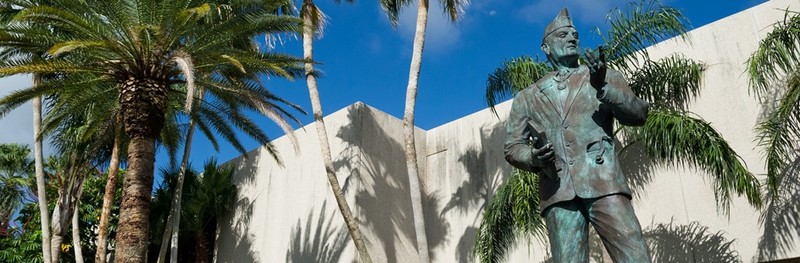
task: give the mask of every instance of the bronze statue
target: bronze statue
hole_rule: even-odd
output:
[[[602,48],[598,48],[599,54],[595,55],[587,50],[586,59],[588,65],[579,65],[580,49],[578,34],[565,8],[546,28],[541,47],[556,70],[548,74],[533,85],[518,93],[514,98],[507,126],[507,140],[505,146],[505,154],[507,162],[520,169],[536,172],[540,177],[541,210],[546,223],[554,262],[588,262],[588,228],[590,224],[595,228],[614,262],[651,262],[648,250],[641,233],[641,227],[635,215],[630,201],[631,193],[617,159],[613,137],[613,121],[615,117],[622,125],[641,126],[646,122],[649,104],[634,95],[620,72],[607,68]]]

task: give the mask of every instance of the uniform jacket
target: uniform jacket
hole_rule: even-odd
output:
[[[572,200],[576,197],[587,198],[595,198],[618,193],[630,196],[630,191],[616,155],[613,137],[613,121],[615,117],[623,125],[640,126],[644,124],[648,113],[648,103],[635,96],[621,73],[609,68],[606,75],[606,84],[599,93],[589,82],[589,68],[581,65],[567,80],[567,88],[563,91],[556,89],[555,72],[550,73],[535,84],[516,94],[507,124],[507,140],[505,144],[505,156],[507,161],[517,168],[538,173],[540,177],[541,212],[556,202]],[[532,137],[538,137],[537,148],[551,142],[556,156],[554,163],[539,168],[532,163],[531,145]]]

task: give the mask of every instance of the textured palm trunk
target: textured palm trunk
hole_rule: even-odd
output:
[[[61,245],[63,241],[65,232],[62,215],[61,210],[65,209],[64,208],[61,202],[58,202],[54,208],[51,228],[52,234],[50,242],[51,246],[50,250],[51,256],[51,262],[59,262],[59,259],[61,251]]]
[[[115,199],[117,180],[117,176],[119,169],[120,156],[119,153],[122,142],[122,118],[121,113],[118,113],[116,118],[115,127],[115,137],[108,172],[108,176],[104,192],[103,202],[96,245],[97,247],[95,258],[95,263],[105,263],[107,258],[107,241],[111,210]]]
[[[32,102],[33,113],[34,147],[35,171],[37,186],[37,194],[40,212],[40,219],[42,234],[42,242],[43,262],[47,263],[51,262],[50,243],[50,226],[48,209],[48,205],[46,197],[42,145],[39,135],[42,131],[42,101],[41,97],[35,97]],[[41,82],[41,76],[37,74],[33,74],[33,85],[36,86]]]
[[[52,213],[51,228],[52,237],[51,238],[51,262],[60,262],[61,250],[61,246],[63,243],[72,219],[78,208],[78,204],[82,189],[83,181],[85,177],[79,167],[84,167],[89,164],[82,164],[76,161],[76,155],[72,154],[69,164],[71,167],[67,168],[63,173],[61,186],[58,192],[59,194],[56,204]]]
[[[195,247],[196,255],[195,262],[200,263],[205,263],[209,262],[208,257],[210,245],[209,247],[209,241],[202,229],[197,232],[195,239]]]
[[[328,181],[334,194],[339,209],[345,221],[350,235],[360,255],[361,261],[365,263],[371,263],[372,261],[365,244],[357,222],[354,218],[337,178],[334,169],[325,124],[323,118],[323,114],[315,74],[314,76],[313,49],[314,25],[312,17],[318,13],[312,0],[304,0],[303,24],[303,45],[305,64],[305,71],[316,128]]]
[[[195,124],[194,120],[190,118],[187,131],[181,165],[170,210],[168,215],[166,227],[162,237],[162,241],[157,262],[160,263],[165,262],[166,253],[168,246],[170,249],[170,262],[177,262],[178,252],[179,235],[181,210],[182,191],[185,180],[185,175],[187,168],[191,150],[191,145],[193,140],[194,128]],[[197,100],[202,101],[204,93],[201,89]],[[195,113],[189,112],[190,116]]]
[[[424,46],[425,35],[428,12],[428,0],[420,0],[418,4],[418,10],[415,35],[406,96],[403,124],[406,164],[408,172],[409,187],[419,258],[419,262],[426,263],[430,261],[428,249],[424,218],[422,207],[422,190],[420,186],[416,148],[415,145],[414,114],[419,74],[420,74],[422,54]]]
[[[151,190],[152,190],[155,155],[155,142],[153,138],[135,137],[130,140],[128,148],[128,169],[124,178],[118,230],[116,236],[116,262],[146,262],[148,236]]]
[[[120,97],[121,107],[125,125],[125,131],[130,137],[128,148],[128,168],[124,179],[118,231],[116,237],[115,262],[129,262],[142,263],[146,262],[151,194],[154,179],[155,145],[155,140],[163,127],[167,99],[167,87],[165,83],[147,79],[131,77],[123,85]]]
[[[61,245],[64,239],[63,235],[59,233],[55,233],[56,230],[53,230],[53,234],[50,241],[51,245],[51,262],[59,262],[59,260],[61,249]]]
[[[73,214],[72,219],[72,238],[75,260],[76,263],[84,263],[84,259],[82,253],[82,249],[80,241],[79,215],[79,209],[76,209]],[[79,201],[76,205],[76,208],[79,204]]]

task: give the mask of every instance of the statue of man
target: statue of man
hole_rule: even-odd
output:
[[[505,155],[508,162],[517,168],[537,173],[540,177],[541,210],[546,223],[554,262],[588,262],[588,228],[590,224],[595,228],[614,262],[651,262],[648,249],[643,239],[640,225],[635,215],[630,201],[631,193],[616,156],[613,135],[613,120],[617,120],[623,125],[640,126],[645,123],[648,113],[648,103],[635,96],[621,73],[607,68],[602,48],[597,56],[587,51],[587,65],[579,65],[580,50],[578,34],[566,9],[562,9],[559,15],[546,28],[541,48],[556,69],[515,96],[507,125],[507,140],[505,144]]]

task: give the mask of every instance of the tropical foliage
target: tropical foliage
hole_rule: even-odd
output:
[[[16,219],[17,224],[13,228],[12,234],[7,236],[0,236],[0,262],[43,262],[41,246],[42,233],[40,228],[38,203],[30,199],[20,206],[19,215]],[[83,193],[80,197],[76,211],[79,215],[79,232],[82,255],[87,258],[93,257],[95,250],[94,239],[96,235],[93,227],[98,224],[106,178],[107,174],[102,176],[95,174],[86,176],[83,186]],[[58,191],[63,183],[63,174],[56,169],[60,158],[51,157],[47,163],[47,179],[46,196],[55,201],[59,195]],[[75,248],[70,239],[66,239],[58,245],[61,254],[59,262],[75,262],[74,252]],[[112,240],[116,232],[116,220],[111,220],[111,234]],[[112,215],[119,215],[119,206],[112,208]],[[64,236],[71,236],[72,228],[67,228]],[[56,203],[50,203],[49,211],[55,209]],[[26,191],[36,191],[35,187],[29,187]],[[32,185],[34,178],[30,177],[27,181]],[[119,194],[115,203],[119,204]],[[121,191],[121,187],[117,187],[117,192]]]
[[[747,63],[750,80],[750,89],[765,107],[760,122],[756,125],[757,141],[762,149],[767,170],[767,203],[761,217],[765,232],[760,241],[758,259],[762,261],[771,260],[787,254],[793,249],[795,241],[794,236],[800,234],[800,205],[798,205],[800,184],[800,129],[800,47],[800,13],[786,10],[784,19],[776,23],[770,32],[760,42],[757,50],[752,54]]]
[[[678,10],[649,1],[629,5],[627,9],[613,9],[607,17],[611,28],[604,34],[598,32],[605,48],[608,66],[618,70],[626,76],[632,89],[639,96],[650,103],[650,114],[644,127],[621,127],[616,132],[623,145],[622,152],[632,146],[643,147],[651,160],[658,164],[679,166],[688,164],[697,169],[705,172],[714,188],[719,213],[728,214],[733,195],[745,196],[753,207],[761,207],[760,183],[746,168],[742,160],[731,148],[721,135],[707,122],[687,110],[687,103],[698,94],[704,65],[677,54],[656,60],[650,58],[646,48],[662,40],[673,37],[685,38],[686,19]],[[513,204],[502,203],[527,199],[522,205],[538,203],[538,185],[519,186],[520,182],[535,183],[537,174],[517,171],[513,173],[508,182],[499,188],[487,207],[476,240],[474,251],[482,262],[498,262],[504,257],[508,248],[520,237],[530,235],[541,237],[544,231],[541,217],[536,206],[531,214],[514,213]],[[551,70],[544,62],[527,57],[508,60],[490,76],[487,82],[486,101],[492,108],[500,99],[508,98],[517,92],[528,87]]]
[[[233,205],[236,195],[236,188],[232,181],[233,173],[233,165],[219,165],[214,158],[205,163],[202,175],[191,169],[186,170],[186,177],[184,192],[180,230],[183,233],[179,241],[182,247],[188,248],[179,251],[179,259],[197,262],[212,262],[214,243],[218,225],[218,218],[226,212],[229,206]],[[179,172],[177,169],[161,170],[164,180],[160,187],[156,189],[152,203],[153,212],[150,219],[152,233],[162,233],[166,226],[166,220],[175,189]],[[151,236],[151,251],[156,251],[162,240],[157,236]],[[151,256],[158,256],[152,252]]]
[[[18,55],[9,57],[0,66],[0,75],[27,73],[41,74],[52,78],[31,88],[16,92],[0,101],[5,112],[36,96],[49,96],[62,92],[77,91],[87,86],[105,87],[111,98],[118,98],[125,131],[130,138],[128,148],[128,173],[124,193],[120,226],[122,235],[117,238],[117,254],[122,257],[144,260],[149,196],[153,178],[153,166],[156,140],[171,122],[170,106],[185,97],[190,109],[199,87],[209,94],[199,107],[197,116],[206,116],[205,122],[197,121],[198,128],[216,145],[215,134],[233,143],[234,147],[243,152],[245,147],[237,143],[234,127],[264,144],[273,156],[277,156],[267,137],[255,123],[243,117],[246,110],[257,111],[268,117],[290,134],[291,127],[285,118],[292,118],[284,106],[297,107],[273,95],[257,81],[262,76],[292,77],[300,75],[298,58],[260,51],[249,39],[254,35],[298,31],[298,19],[273,14],[272,5],[249,2],[230,4],[225,1],[157,1],[153,0],[121,1],[60,1],[53,3],[21,1],[14,3],[22,9],[0,35],[0,46]],[[47,55],[45,61],[16,51],[31,48]]]
[[[29,190],[30,186],[30,179],[33,172],[33,163],[29,156],[31,151],[27,146],[16,144],[0,144],[0,236],[9,236],[15,234],[12,225],[16,220],[14,216],[24,202],[30,202],[32,198],[32,194]]]

